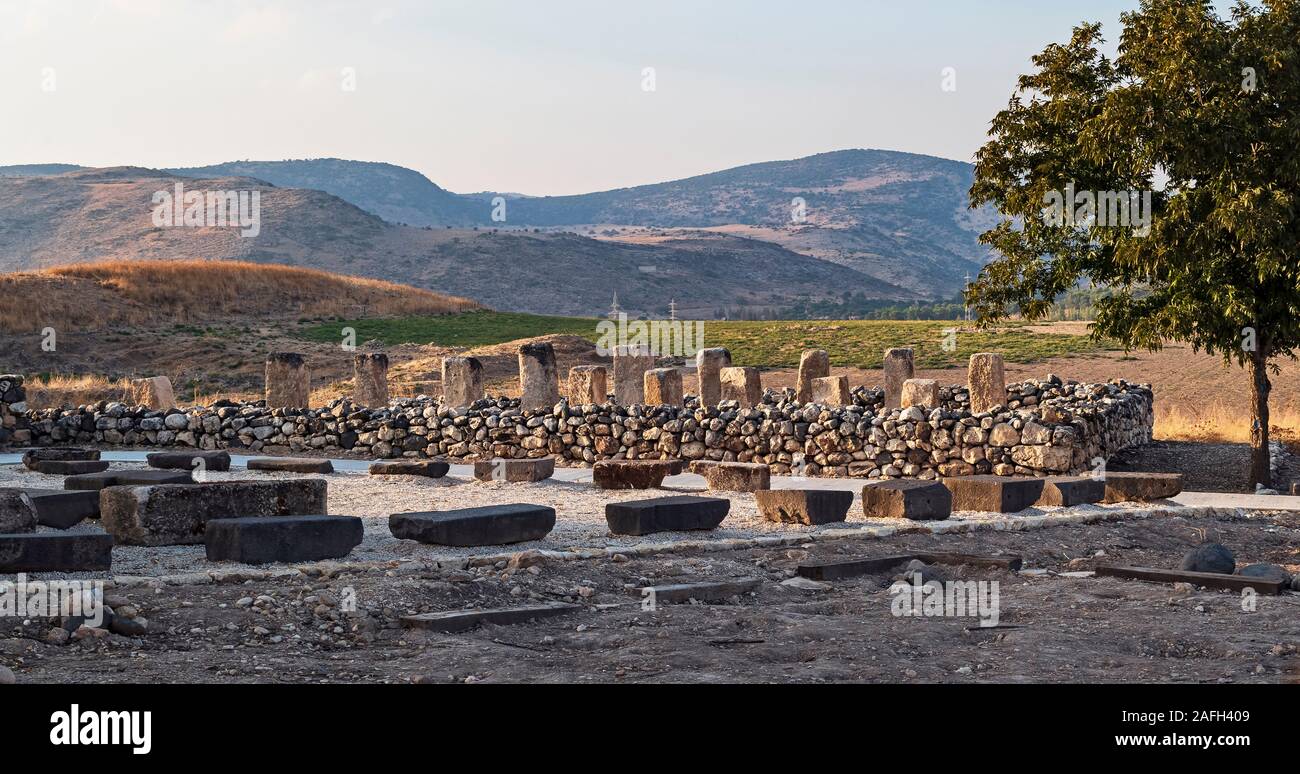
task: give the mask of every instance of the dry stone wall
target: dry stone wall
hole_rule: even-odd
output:
[[[1106,384],[1082,384],[1051,378],[1008,386],[1006,404],[990,412],[972,413],[966,386],[940,387],[938,407],[884,408],[883,390],[856,387],[847,406],[797,403],[794,390],[767,392],[756,406],[743,406],[733,400],[702,408],[689,396],[685,406],[570,405],[565,400],[540,411],[521,411],[519,399],[485,398],[459,409],[427,397],[394,400],[385,408],[365,408],[342,399],[319,409],[268,408],[263,401],[248,403],[216,402],[210,407],[163,411],[104,402],[75,408],[27,411],[19,377],[0,377],[0,416],[5,442],[12,446],[78,444],[300,452],[310,450],[333,455],[371,458],[430,457],[465,460],[493,457],[533,458],[551,455],[573,464],[613,458],[714,460],[768,463],[774,472],[876,478],[974,474],[1037,475],[1085,471],[1121,449],[1151,441],[1153,395],[1149,387],[1118,381]]]

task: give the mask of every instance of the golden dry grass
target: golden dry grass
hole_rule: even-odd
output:
[[[1249,443],[1251,426],[1249,414],[1240,407],[1229,407],[1219,402],[1194,412],[1189,412],[1175,406],[1162,405],[1157,401],[1154,435],[1157,440],[1206,441],[1237,443]],[[1270,425],[1271,437],[1293,446],[1300,443],[1300,412],[1286,405],[1275,406],[1270,409]]]
[[[104,329],[128,325],[189,322],[227,318],[262,319],[441,315],[480,308],[474,301],[389,282],[282,265],[231,261],[161,261],[137,260],[74,264],[37,271],[0,275],[0,331],[29,332],[49,326],[60,332]]]
[[[28,379],[25,384],[28,407],[35,409],[51,408],[69,405],[78,405],[105,400],[127,400],[132,392],[130,380],[125,378],[113,379],[98,375],[54,375],[49,377]]]

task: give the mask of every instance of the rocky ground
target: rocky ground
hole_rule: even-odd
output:
[[[1079,575],[1101,562],[1175,568],[1184,552],[1206,538],[1233,548],[1239,563],[1269,561],[1300,571],[1300,514],[1226,514],[1210,518],[1166,517],[1044,529],[817,540],[790,546],[720,551],[684,549],[654,556],[616,555],[598,560],[561,560],[526,551],[496,562],[372,562],[336,571],[228,572],[218,581],[170,585],[159,580],[107,589],[107,600],[150,621],[145,637],[82,631],[65,644],[52,644],[48,619],[0,623],[0,662],[22,682],[958,682],[1283,682],[1300,680],[1300,594],[1258,598],[1254,612],[1243,610],[1241,594]],[[974,617],[895,617],[890,573],[824,583],[791,580],[800,561],[923,551],[1024,555],[1023,572],[947,565],[932,568],[945,579],[997,581],[1000,601],[998,626],[987,629]],[[406,628],[401,615],[552,602],[580,605],[570,616],[444,635]],[[644,609],[637,586],[758,578],[756,592],[709,604],[683,604]]]

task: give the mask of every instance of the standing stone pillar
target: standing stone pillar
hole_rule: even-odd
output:
[[[584,365],[571,368],[569,372],[568,383],[568,396],[571,404],[577,405],[594,404],[605,404],[608,400],[607,370],[604,366],[594,365]]]
[[[720,374],[722,394],[722,400],[734,400],[739,402],[741,406],[748,407],[756,406],[761,402],[762,396],[761,377],[757,368],[749,367],[729,367],[721,369]]]
[[[521,397],[521,410],[550,410],[560,399],[558,383],[558,372],[555,353],[551,343],[531,343],[520,346],[518,356]]]
[[[466,408],[484,397],[483,382],[483,366],[478,359],[471,357],[445,357],[442,362],[441,371],[444,405],[450,408]]]
[[[810,386],[812,394],[809,402],[821,404],[830,407],[849,406],[852,402],[847,376],[827,376],[813,379]]]
[[[628,406],[644,402],[644,373],[654,367],[655,359],[648,347],[642,346],[619,345],[615,347],[613,355],[613,373],[615,400],[619,405]]]
[[[933,410],[940,407],[940,387],[938,381],[930,379],[909,379],[903,383],[901,399],[901,408],[920,407]]]
[[[645,405],[663,405],[682,406],[684,401],[683,381],[681,371],[674,368],[650,369],[645,372],[644,381]]]
[[[268,354],[265,366],[265,400],[269,408],[309,408],[310,376],[305,356],[298,353],[281,352]]]
[[[359,353],[353,356],[354,378],[353,402],[361,406],[378,408],[387,406],[389,401],[389,392],[387,380],[389,361],[386,353]]]
[[[698,395],[701,406],[715,406],[721,398],[720,369],[731,366],[731,356],[729,350],[722,348],[699,349],[696,357],[697,369]]]
[[[910,348],[893,348],[885,351],[883,360],[884,376],[885,403],[884,408],[889,409],[900,408],[903,383],[907,380],[913,378],[914,370],[914,350]]]
[[[168,410],[176,407],[173,388],[168,377],[164,376],[158,376],[132,381],[132,402],[137,405],[144,406],[152,410]]]
[[[804,351],[801,357],[798,370],[797,395],[797,402],[806,403],[814,401],[813,380],[830,376],[830,364],[828,352],[818,349]]]
[[[974,413],[981,413],[989,411],[995,407],[1007,405],[1004,360],[1000,354],[992,353],[977,353],[970,356],[968,368],[968,383],[970,398],[970,410]]]

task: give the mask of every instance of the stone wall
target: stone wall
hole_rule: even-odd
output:
[[[461,460],[491,457],[538,457],[550,454],[570,463],[588,463],[613,457],[733,460],[771,464],[778,474],[793,468],[806,475],[928,477],[992,472],[1003,475],[1041,475],[1089,470],[1097,460],[1151,439],[1153,395],[1150,388],[1119,381],[1106,384],[1080,384],[1053,378],[1008,386],[1006,406],[980,415],[969,412],[970,394],[965,386],[941,387],[939,409],[884,409],[883,390],[856,387],[849,405],[833,407],[795,402],[795,391],[767,392],[759,405],[744,408],[732,400],[701,408],[691,396],[684,406],[555,405],[551,410],[521,411],[519,399],[487,398],[457,410],[430,398],[398,399],[385,408],[363,408],[342,399],[320,409],[267,408],[264,403],[219,402],[203,409],[160,411],[105,402],[71,409],[24,411],[20,380],[4,376],[9,387],[0,406],[11,445],[83,444],[297,452],[311,450],[333,455],[371,458],[438,457]],[[31,435],[18,435],[28,425]]]

